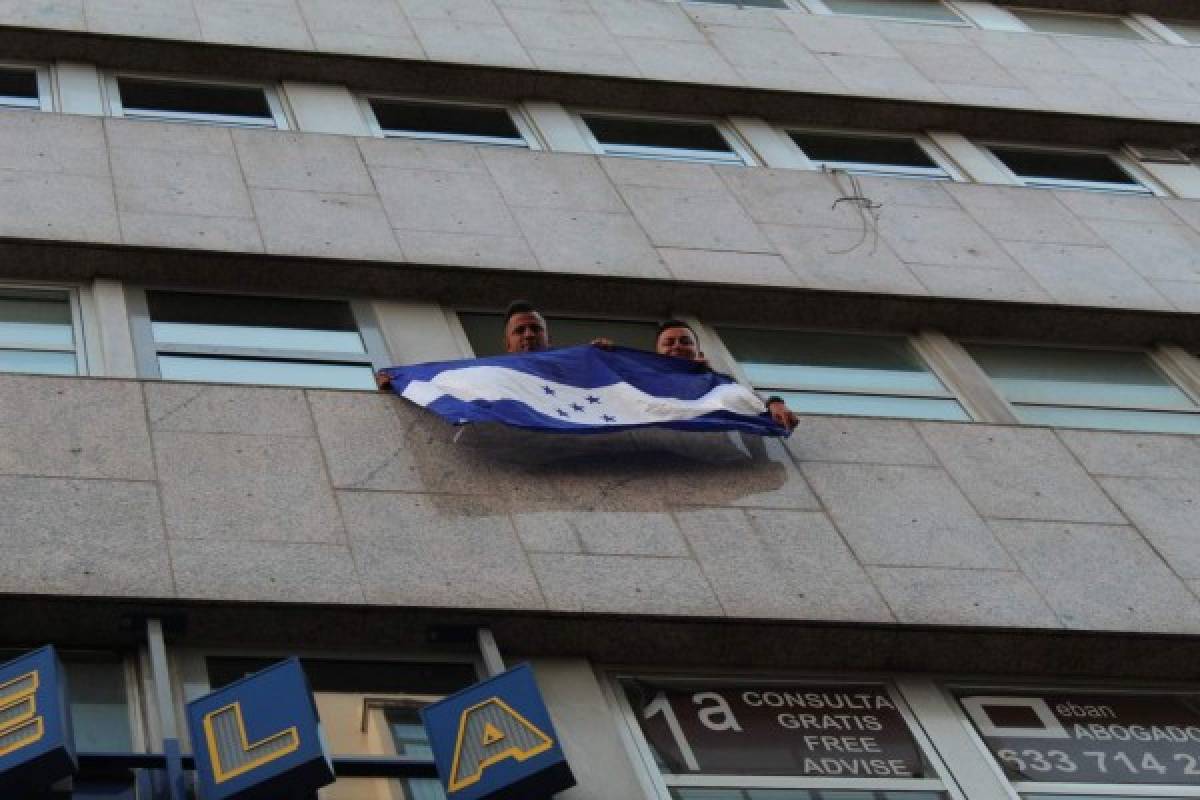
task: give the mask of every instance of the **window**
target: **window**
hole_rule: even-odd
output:
[[[722,164],[747,164],[747,159],[733,147],[730,140],[715,123],[662,119],[634,118],[602,114],[584,113],[581,118],[597,152],[605,155]]]
[[[588,343],[597,338],[608,338],[618,345],[653,351],[657,326],[650,322],[576,318],[548,315],[546,319],[551,335],[551,345],[556,346],[568,346]],[[459,319],[476,356],[481,357],[504,353],[504,319],[502,314],[459,312]]]
[[[1015,796],[1023,800],[1121,800],[1132,797],[1195,797],[1198,785],[1195,750],[1200,736],[1200,694],[1174,690],[1119,690],[1093,687],[1057,688],[1002,686],[955,686],[948,689],[969,724],[975,743],[990,756]]]
[[[964,19],[939,0],[817,0],[824,4],[831,13],[917,22],[936,23],[965,24]]]
[[[790,408],[800,413],[954,420],[969,421],[966,411],[921,359],[906,337],[790,331],[723,328],[720,336],[753,385],[759,392],[784,396]]]
[[[1166,20],[1164,22],[1171,30],[1190,44],[1200,44],[1200,21],[1192,20]]]
[[[635,754],[647,770],[661,800],[945,800],[948,795],[929,747],[901,697],[889,685],[876,681],[836,681],[684,678],[629,675],[618,676],[614,694],[635,745]]]
[[[784,0],[688,0],[689,2],[705,4],[722,5],[734,6],[740,8],[757,8],[780,9],[788,9],[789,7]]]
[[[1036,188],[1072,189],[1139,194],[1154,194],[1149,187],[1133,176],[1132,172],[1109,153],[1099,152],[1050,150],[1006,145],[992,145],[987,148],[1005,168],[1023,185]]]
[[[42,110],[50,110],[47,76],[42,71],[32,67],[0,66],[0,108],[12,108]]]
[[[167,120],[196,123],[261,128],[287,128],[282,108],[275,94],[262,85],[205,82],[189,80],[138,77],[121,75],[110,77],[109,90],[113,114],[129,118]]]
[[[301,662],[308,677],[331,755],[341,756],[407,757],[413,759],[432,759],[432,753],[418,709],[479,680],[475,667],[467,663],[430,663],[333,660],[306,658]],[[370,797],[391,800],[444,800],[445,795],[437,778],[412,778],[394,779],[368,778],[341,778],[320,793],[327,800],[357,800]],[[205,659],[210,686],[215,689],[274,664],[277,659],[212,657]]]
[[[383,367],[383,343],[365,308],[347,302],[335,301],[150,291],[133,293],[130,300],[141,373],[168,380],[374,390],[373,363]]]
[[[77,344],[79,333],[76,327],[73,298],[70,292],[63,290],[0,289],[0,372],[9,372],[64,375],[74,375],[80,372]]]
[[[519,117],[503,106],[469,105],[443,102],[377,98],[369,98],[367,102],[372,110],[379,134],[384,136],[454,141],[526,147],[529,141],[528,134],[518,124]]]
[[[1162,372],[1146,352],[984,344],[967,344],[966,348],[996,385],[1022,422],[1067,427],[1097,428],[1119,430],[1200,433],[1200,407]]]
[[[935,180],[950,180],[950,174],[935,161],[921,144],[912,136],[862,135],[799,131],[792,130],[787,133],[817,167],[844,170],[854,174],[908,177]]]
[[[1123,39],[1144,40],[1145,36],[1122,17],[1116,15],[1079,13],[1013,8],[1007,9],[1032,31],[1044,33]]]

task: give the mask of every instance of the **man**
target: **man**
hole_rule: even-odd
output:
[[[506,353],[535,352],[547,350],[550,346],[548,326],[543,316],[527,301],[519,300],[511,303],[506,312],[504,335],[504,344]]]
[[[685,359],[707,365],[707,359],[699,348],[697,335],[686,322],[672,318],[659,324],[656,338],[655,351],[661,355]],[[783,399],[773,395],[766,400],[768,411],[775,422],[790,431],[796,427],[799,421],[797,415],[789,409]]]
[[[528,301],[519,300],[510,304],[505,315],[504,338],[504,348],[506,353],[520,353],[539,352],[549,349],[550,345],[548,326],[542,314]],[[376,383],[381,390],[391,389],[390,381],[385,373],[381,371],[376,373]],[[605,340],[596,340],[598,344]]]

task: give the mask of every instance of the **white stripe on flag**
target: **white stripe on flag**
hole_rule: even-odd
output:
[[[477,366],[445,370],[428,381],[411,381],[401,395],[424,407],[446,395],[467,402],[476,401],[515,400],[548,417],[581,424],[608,425],[641,424],[685,420],[720,411],[749,415],[761,414],[767,409],[753,392],[736,383],[722,384],[698,399],[689,400],[651,395],[623,382],[603,387],[588,389],[552,382],[521,371],[496,366]]]

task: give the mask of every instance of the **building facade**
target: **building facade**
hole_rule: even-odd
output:
[[[1200,5],[1159,0],[0,0],[0,650],[12,655],[53,643],[66,661],[83,772],[54,797],[170,798],[157,772],[164,738],[182,737],[185,703],[287,655],[303,659],[340,775],[321,800],[439,799],[418,708],[509,664],[531,662],[578,784],[563,800],[991,800],[1200,796],[1200,71]],[[653,431],[574,438],[447,424],[373,386],[378,367],[496,353],[506,304],[519,297],[545,308],[556,345],[607,338],[648,349],[657,320],[679,316],[694,325],[709,362],[802,414],[790,439]]]

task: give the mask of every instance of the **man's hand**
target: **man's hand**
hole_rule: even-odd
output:
[[[590,344],[596,347],[607,350],[611,350],[615,347],[615,343],[609,339],[604,337],[600,337],[592,340]]]
[[[774,400],[767,404],[768,410],[772,418],[776,423],[785,428],[790,432],[798,425],[799,419],[797,415],[789,409],[784,401],[780,400]]]
[[[387,373],[383,370],[379,370],[374,373],[375,382],[380,390],[387,390],[391,388],[391,380]]]

